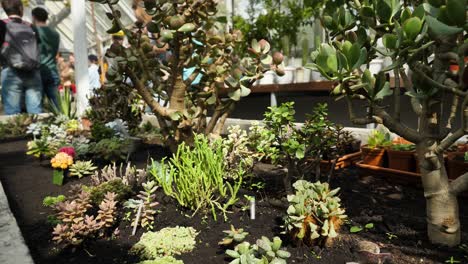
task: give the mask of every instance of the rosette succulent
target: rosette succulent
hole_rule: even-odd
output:
[[[329,239],[335,238],[340,227],[343,221],[346,217],[345,210],[341,207],[340,198],[335,195],[339,192],[339,188],[330,191],[329,184],[318,182],[313,183],[303,180],[299,180],[293,184],[296,193],[287,197],[289,204],[284,226],[287,232],[294,238],[302,241],[308,245],[316,244],[323,245]]]
[[[85,176],[92,175],[97,168],[92,162],[93,161],[78,161],[76,162],[70,166],[70,176],[76,176],[79,178],[81,178]]]

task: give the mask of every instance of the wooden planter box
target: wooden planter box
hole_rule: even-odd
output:
[[[392,181],[402,184],[421,184],[421,174],[416,173],[414,172],[404,171],[388,168],[381,167],[372,165],[366,164],[361,161],[356,163],[356,165],[362,173],[368,174],[374,176],[384,177],[389,179]]]
[[[410,172],[416,172],[416,167],[415,152],[413,151],[401,151],[389,149],[387,150],[388,160],[388,167],[391,169]]]
[[[353,153],[347,154],[338,159],[338,160],[335,165],[335,170],[342,169],[353,165],[360,160],[361,160],[361,152],[357,152]],[[330,171],[332,165],[332,161],[328,160],[322,160],[320,163],[320,168],[322,172],[326,172]]]
[[[450,180],[451,179],[455,179],[467,172],[468,172],[468,162],[463,161],[465,160],[452,159],[448,159],[446,162],[447,173]]]

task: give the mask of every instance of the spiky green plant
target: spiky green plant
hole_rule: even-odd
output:
[[[222,231],[227,234],[227,235],[224,239],[217,244],[222,245],[229,245],[235,242],[239,243],[245,240],[246,236],[250,233],[244,231],[242,228],[236,229],[232,224],[230,230],[228,230]]]
[[[85,176],[92,175],[97,168],[92,162],[93,161],[76,161],[75,163],[71,165],[69,170],[70,174],[70,176],[75,176],[79,178],[81,178]]]
[[[329,239],[335,238],[340,227],[343,221],[346,217],[345,210],[341,207],[340,198],[336,196],[340,189],[330,190],[328,183],[317,182],[313,183],[303,180],[299,180],[293,184],[296,193],[287,197],[289,204],[284,226],[287,233],[291,234],[293,238],[301,240],[308,245],[325,243]]]

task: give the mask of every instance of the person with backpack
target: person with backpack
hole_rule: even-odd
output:
[[[42,81],[43,90],[50,103],[58,107],[57,95],[58,91],[58,87],[60,84],[60,77],[58,71],[56,58],[59,50],[60,42],[60,36],[57,31],[47,26],[48,13],[43,7],[37,7],[32,10],[33,23],[39,35],[40,43],[39,42],[40,54],[40,70]]]
[[[42,84],[39,67],[40,63],[38,42],[39,43],[38,35],[32,25],[22,20],[23,12],[22,0],[1,0],[1,5],[8,17],[9,18],[0,22],[0,57],[3,69],[1,73],[2,93],[2,100],[4,107],[5,114],[9,115],[21,113],[21,109],[23,97],[25,98],[25,104],[27,112],[33,114],[37,114],[42,112]]]

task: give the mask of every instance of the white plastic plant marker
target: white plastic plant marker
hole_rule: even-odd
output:
[[[138,209],[136,217],[134,224],[133,231],[132,230],[132,235],[133,237],[136,233],[136,232],[138,225],[141,215],[143,206],[143,202],[141,202],[138,208]]]
[[[250,198],[250,216],[251,220],[255,220],[255,199],[254,196],[251,200]]]

